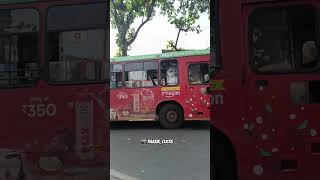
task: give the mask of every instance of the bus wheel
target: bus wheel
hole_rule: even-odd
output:
[[[160,109],[159,114],[160,119],[159,119],[161,127],[169,129],[178,128],[180,128],[183,124],[184,119],[183,117],[183,113],[180,107],[174,104],[166,104]]]

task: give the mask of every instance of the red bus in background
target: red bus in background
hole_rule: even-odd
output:
[[[203,50],[183,51],[141,56],[115,57],[111,59],[110,80],[110,119],[113,121],[134,121],[159,120],[162,127],[169,128],[177,128],[182,126],[184,120],[209,120],[210,108],[210,96],[206,94],[206,90],[209,84],[209,49]]]
[[[212,2],[215,9],[216,15],[212,22],[215,27],[212,42],[215,50],[216,58],[212,58],[211,85],[210,89],[213,101],[211,119],[212,128],[211,135],[212,179],[217,180],[296,180],[300,179],[311,180],[320,179],[319,165],[320,143],[320,123],[319,119],[320,105],[320,58],[319,19],[320,1],[316,0],[217,0]],[[217,101],[217,97],[223,99],[223,101]]]
[[[106,59],[109,46],[107,42],[107,6],[105,0],[70,0],[66,1],[56,0],[37,1],[33,0],[0,1],[0,95],[1,99],[0,106],[1,121],[0,132],[0,179],[38,180],[49,179],[99,179],[104,180],[109,178],[109,137],[107,115],[105,110],[108,94],[105,80],[108,74],[107,63]]]

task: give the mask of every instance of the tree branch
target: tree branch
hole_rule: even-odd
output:
[[[129,46],[133,43],[137,36],[140,30],[144,24],[150,20],[151,20],[151,18],[153,11],[156,1],[157,0],[152,0],[150,7],[148,9],[147,15],[147,19],[143,21],[142,22],[137,29],[135,33],[132,38],[128,41],[128,46]]]

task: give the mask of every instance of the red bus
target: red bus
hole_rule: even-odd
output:
[[[54,179],[58,180],[65,179],[109,179],[109,137],[107,117],[105,109],[108,93],[105,79],[108,74],[106,59],[109,46],[107,42],[107,6],[105,0],[70,0],[66,1],[56,0],[13,0],[13,1],[0,1],[0,95],[1,99],[0,106],[1,121],[0,134],[1,139],[0,146],[0,179]]]
[[[320,149],[320,123],[319,119],[320,103],[320,93],[319,18],[320,2],[316,0],[217,0],[211,4],[215,7],[216,15],[212,22],[215,32],[212,40],[217,58],[212,58],[211,84],[212,106],[211,122],[213,127],[211,135],[212,179],[219,180],[271,180],[296,180],[300,179],[311,180],[320,179],[319,167]]]
[[[110,117],[111,121],[134,121],[159,120],[162,127],[169,128],[177,128],[181,126],[185,120],[209,120],[210,108],[210,96],[206,94],[206,88],[209,87],[209,48],[202,50],[181,51],[158,54],[139,56],[117,57],[111,59],[110,92]]]

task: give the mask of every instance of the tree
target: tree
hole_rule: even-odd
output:
[[[169,48],[175,50],[183,50],[178,48],[178,42],[180,35],[181,32],[195,32],[199,33],[201,32],[200,25],[196,24],[196,21],[200,18],[200,14],[207,12],[209,15],[210,4],[209,0],[169,0],[165,3],[161,4],[161,13],[167,15],[170,24],[174,24],[175,26],[178,30],[177,36],[175,42],[172,40],[168,41],[167,48]]]
[[[135,40],[137,38],[138,34],[141,29],[148,21],[152,20],[152,18],[155,14],[155,10],[159,3],[166,0],[110,0],[110,7],[111,23],[112,27],[117,29],[116,43],[119,49],[118,48],[117,56],[127,56],[127,53],[131,45]],[[133,23],[138,18],[142,18],[140,25],[136,28],[132,27]]]

